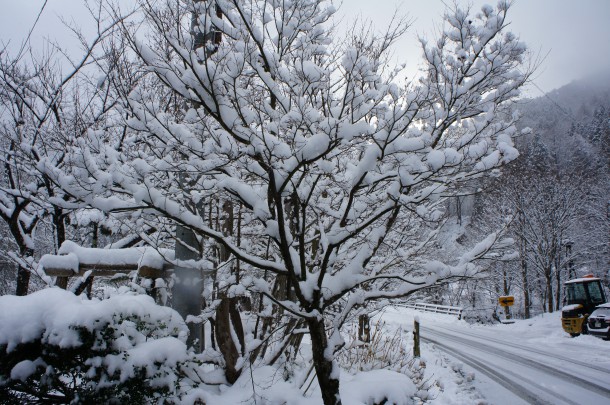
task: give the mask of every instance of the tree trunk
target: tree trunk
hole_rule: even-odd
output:
[[[561,297],[562,293],[562,280],[563,278],[561,274],[563,266],[564,267],[562,258],[562,254],[561,246],[564,244],[560,241],[556,244],[561,247],[556,249],[555,254],[556,287],[555,296],[555,308],[558,312],[561,309],[562,303]]]
[[[508,282],[508,274],[506,268],[506,266],[503,262],[502,266],[503,282],[503,294],[504,296],[508,296],[510,294]]]
[[[52,217],[53,224],[54,224],[56,240],[56,249],[59,250],[64,242],[66,238],[66,230],[64,217],[63,212],[59,207],[55,206]],[[58,288],[67,289],[68,285],[69,277],[57,277],[55,284]],[[50,195],[53,195],[52,190],[49,190]],[[97,247],[96,245],[91,247]]]
[[[547,269],[546,273],[547,273],[545,278],[546,280],[547,300],[548,312],[551,313],[554,311],[553,304],[553,300],[552,281],[550,271],[550,269]]]
[[[457,224],[461,226],[462,224],[462,201],[460,196],[457,196],[456,201],[456,208],[457,220]]]
[[[227,297],[224,293],[220,295],[221,301],[216,310],[215,321],[215,336],[218,347],[225,361],[225,373],[228,383],[232,384],[236,382],[241,373],[241,367],[238,367],[238,361],[245,353],[245,344],[244,331],[239,311],[237,305],[239,297]],[[233,205],[231,201],[227,200],[222,203],[222,221],[221,230],[224,235],[234,235],[234,218]],[[219,263],[227,262],[230,258],[230,253],[222,244],[219,248]],[[231,269],[233,274],[235,269]]]
[[[29,270],[25,269],[23,266],[19,265],[18,267],[16,293],[17,296],[23,296],[27,295],[29,286],[30,274]]]
[[[215,331],[218,347],[225,361],[225,375],[228,383],[231,384],[235,383],[241,374],[241,367],[238,367],[239,360],[245,353],[245,345],[244,332],[239,312],[237,308],[238,297],[229,298],[224,296],[216,310],[215,323]],[[237,337],[238,342],[235,342],[234,337]]]
[[[16,296],[24,296],[28,294],[29,287],[29,283],[31,274],[29,270],[20,264],[19,263],[17,275]],[[31,257],[33,254],[33,250],[22,246],[20,249],[20,255],[22,259],[26,257]]]
[[[31,257],[33,254],[33,249],[29,248],[27,243],[26,236],[22,234],[23,227],[19,219],[19,212],[15,211],[12,217],[8,218],[9,229],[16,242],[19,251],[20,261],[23,261],[27,257]],[[29,270],[21,264],[18,264],[17,278],[16,283],[16,296],[22,296],[27,295],[29,287],[30,275],[31,275]],[[28,238],[31,238],[31,234],[26,232]]]
[[[53,221],[55,228],[57,248],[58,250],[66,239],[66,233],[64,217],[62,210],[56,207],[54,207]],[[97,224],[94,225],[97,227]]]
[[[99,238],[99,226],[98,224],[94,222],[93,224],[92,235],[91,247],[94,248],[98,248]],[[89,280],[89,281],[86,285],[87,297],[91,300],[93,281],[93,274],[91,274]],[[153,284],[154,286],[154,282],[153,280]]]
[[[524,315],[525,319],[529,319],[531,316],[531,307],[529,291],[529,280],[528,271],[527,260],[525,256],[525,249],[521,241],[519,248],[522,281],[524,304]]]
[[[338,368],[334,369],[332,360],[324,354],[328,347],[328,342],[324,326],[324,321],[320,319],[308,319],[308,325],[312,347],[313,360],[316,371],[317,377],[322,395],[324,405],[341,405],[339,389],[339,381]]]
[[[560,269],[561,268],[557,267],[556,286],[556,298],[555,302],[556,310],[559,311],[561,307],[561,274]]]

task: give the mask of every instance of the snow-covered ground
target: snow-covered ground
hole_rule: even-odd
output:
[[[372,343],[367,346],[353,345],[354,331],[346,331],[346,348],[339,354],[341,394],[344,405],[366,405],[382,402],[403,405],[426,403],[434,405],[491,404],[610,404],[610,343],[590,336],[571,337],[562,330],[559,313],[547,314],[528,320],[518,320],[513,324],[471,325],[453,316],[425,313],[402,307],[387,307],[373,317]],[[118,295],[106,300],[86,300],[59,289],[47,289],[24,297],[0,296],[0,347],[10,352],[21,344],[40,340],[58,350],[83,345],[74,326],[84,328],[106,343],[90,353],[92,357],[83,363],[90,367],[108,366],[110,375],[118,368],[129,374],[136,366],[161,378],[156,382],[174,387],[182,403],[193,403],[199,399],[210,405],[239,404],[287,404],[316,405],[321,403],[321,395],[313,369],[307,336],[295,359],[276,366],[248,365],[236,383],[230,386],[222,384],[194,389],[189,379],[175,386],[173,376],[179,361],[183,370],[214,374],[215,370],[198,369],[198,363],[193,361],[184,344],[186,327],[177,313],[168,308],[157,306],[149,296],[129,294]],[[19,351],[25,359],[12,367],[11,379],[24,381],[39,370],[39,354]],[[411,359],[413,321],[417,317],[420,322],[422,343],[420,360]],[[114,334],[102,334],[111,324]],[[141,318],[141,322],[133,322],[134,316]],[[157,331],[159,324],[166,326]]]
[[[428,372],[443,383],[444,389],[431,403],[436,404],[525,404],[530,403],[567,404],[610,404],[610,343],[590,336],[570,337],[561,328],[560,313],[544,314],[529,320],[516,320],[514,324],[473,325],[457,320],[455,316],[422,313],[406,308],[388,308],[381,316],[389,328],[412,328],[414,317],[418,317],[421,325],[422,345],[422,358],[426,361]]]

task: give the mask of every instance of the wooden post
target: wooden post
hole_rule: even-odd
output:
[[[361,342],[368,343],[370,343],[370,319],[368,315],[366,314],[361,314],[359,317],[359,321],[358,338]]]
[[[413,333],[414,337],[413,356],[417,358],[420,357],[420,340],[419,321],[418,317],[415,317],[414,322],[414,326]]]
[[[68,277],[63,276],[59,276],[56,278],[56,282],[55,284],[56,286],[65,290],[67,289],[68,281]]]

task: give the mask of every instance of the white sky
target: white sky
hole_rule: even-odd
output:
[[[520,36],[533,52],[547,56],[534,78],[536,85],[546,92],[562,86],[576,79],[602,71],[610,71],[610,0],[516,0],[509,14],[512,31]],[[395,48],[396,59],[407,63],[408,72],[414,72],[420,60],[420,53],[416,39],[418,35],[433,36],[434,30],[442,24],[441,16],[446,4],[452,4],[453,0],[344,0],[339,13],[346,15],[345,24],[359,15],[372,20],[377,27],[386,27],[397,8],[401,14],[406,14],[415,21],[404,41]],[[35,44],[41,44],[44,37],[57,39],[64,47],[71,48],[74,42],[60,22],[60,15],[81,25],[90,22],[82,0],[48,0],[47,6],[32,36]],[[0,44],[9,42],[14,50],[26,36],[44,0],[1,0],[3,12],[0,16]],[[474,0],[470,1],[456,0],[462,7],[473,4],[473,9],[478,11],[481,5],[487,3],[495,5],[495,1]],[[527,92],[534,96],[540,95],[540,91],[533,87]]]
[[[610,71],[610,0],[516,0],[509,12],[510,30],[519,36],[533,53],[546,57],[533,78],[534,83],[543,90],[547,92],[583,77],[603,71]],[[359,14],[372,19],[378,27],[386,26],[397,7],[400,13],[407,13],[414,21],[405,41],[396,51],[397,55],[406,59],[408,67],[414,69],[421,58],[416,39],[418,35],[434,37],[434,30],[442,26],[442,16],[446,4],[452,5],[454,0],[344,0],[342,12],[355,15]],[[456,0],[462,8],[472,4],[472,10],[477,11],[485,4],[497,4],[496,0]],[[534,96],[541,95],[540,90],[531,85],[528,93]]]

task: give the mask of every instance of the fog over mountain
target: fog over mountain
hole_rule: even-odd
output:
[[[520,101],[518,108],[523,116],[520,124],[521,128],[530,127],[533,133],[521,141],[521,148],[527,148],[527,142],[533,138],[537,138],[547,147],[557,163],[565,169],[570,162],[574,163],[574,159],[585,159],[590,164],[605,166],[608,171],[610,132],[610,72],[606,72],[581,80],[572,82],[541,97]]]

